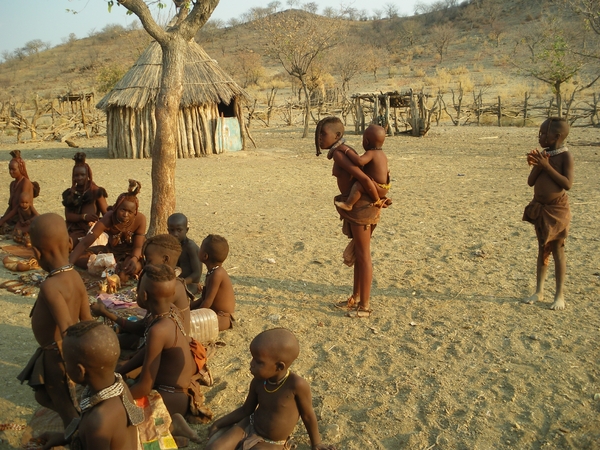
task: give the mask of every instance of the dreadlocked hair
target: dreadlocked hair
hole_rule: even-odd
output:
[[[343,124],[341,120],[337,117],[333,116],[329,116],[320,120],[317,124],[315,131],[315,140],[316,156],[319,156],[321,153],[321,149],[319,143],[319,139],[320,133],[323,127],[324,126],[330,124],[336,124],[341,125],[343,131]]]
[[[229,246],[227,240],[223,237],[219,235],[210,234],[203,240],[203,244],[208,256],[211,261],[220,263],[224,262],[228,255],[229,250]]]
[[[112,209],[116,211],[123,202],[124,201],[130,201],[136,204],[136,213],[139,207],[139,201],[137,195],[141,189],[141,183],[133,179],[129,179],[129,184],[128,191],[123,193],[119,195]]]
[[[146,240],[143,245],[143,253],[145,253],[146,248],[150,245],[154,245],[164,249],[164,250],[180,254],[182,251],[182,247],[178,239],[173,236],[169,234],[161,234],[152,237]]]
[[[77,338],[82,336],[86,334],[90,331],[100,326],[104,326],[103,323],[91,320],[89,321],[82,321],[75,324],[67,328],[66,333],[65,331],[67,337],[72,337]]]
[[[74,176],[74,172],[77,167],[83,167],[85,168],[87,172],[87,176],[89,181],[92,181],[93,179],[92,171],[90,167],[86,162],[86,154],[83,152],[78,152],[74,155],[73,159],[75,162],[75,164],[73,168],[73,174]]]
[[[165,264],[157,265],[148,264],[144,268],[144,277],[146,277],[150,280],[156,282],[163,282],[175,280],[176,276],[174,270],[169,266]]]
[[[16,161],[18,165],[19,171],[25,178],[29,179],[25,163],[21,156],[20,150],[14,150],[9,153],[12,157],[12,161]]]

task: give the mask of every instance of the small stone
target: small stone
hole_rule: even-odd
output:
[[[276,262],[277,261],[273,258],[268,258],[266,259],[267,263],[271,264],[275,264]]]
[[[595,393],[593,397],[594,400],[600,400],[600,393]]]
[[[417,323],[411,321],[409,324],[409,325],[415,327],[413,326],[417,326]]]
[[[530,335],[529,337],[530,339],[535,341],[539,341],[539,337],[536,335]]]
[[[282,317],[278,314],[272,314],[268,316],[267,319],[273,322],[278,322],[281,318]]]

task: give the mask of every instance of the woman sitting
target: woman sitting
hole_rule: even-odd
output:
[[[90,167],[86,162],[86,154],[82,152],[77,152],[73,158],[75,162],[72,173],[72,187],[64,191],[62,195],[65,209],[65,217],[69,234],[75,246],[83,237],[87,235],[91,227],[102,216],[107,212],[108,207],[107,200],[107,193],[105,189],[97,186],[93,180],[92,171]]]
[[[69,258],[71,263],[86,269],[89,256],[93,253],[113,253],[117,264],[116,271],[120,278],[122,283],[126,282],[129,278],[137,276],[142,268],[141,261],[143,244],[145,240],[146,226],[146,217],[138,211],[139,203],[137,196],[141,188],[140,183],[134,180],[129,180],[129,190],[119,196],[112,209],[105,214],[92,228],[90,233],[81,239],[74,249]],[[108,236],[108,245],[91,247],[94,242],[105,231]]]

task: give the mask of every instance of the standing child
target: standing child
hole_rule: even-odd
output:
[[[181,269],[180,277],[183,278],[188,289],[193,294],[198,293],[198,285],[202,272],[202,265],[199,259],[199,248],[195,242],[187,237],[187,233],[189,230],[187,217],[179,212],[169,216],[167,221],[168,233],[178,239],[181,245],[182,251],[180,256],[177,262],[177,266]]]
[[[339,145],[337,150],[343,153],[356,165],[363,168],[364,173],[372,179],[375,184],[379,198],[385,197],[391,187],[389,174],[387,157],[382,148],[386,135],[385,129],[377,125],[371,124],[365,131],[363,135],[363,147],[365,153],[359,156],[355,151],[347,151],[351,148],[346,146],[341,151]],[[354,183],[346,201],[336,201],[334,202],[337,207],[347,211],[352,210],[354,205],[359,201],[362,195],[366,193],[365,189],[358,181]]]
[[[534,198],[525,209],[523,219],[534,225],[538,242],[537,275],[536,292],[523,302],[530,304],[544,299],[543,290],[548,268],[550,254],[554,256],[555,266],[556,290],[553,304],[549,309],[560,310],[565,308],[563,289],[566,267],[566,259],[564,249],[564,243],[568,233],[571,215],[566,191],[572,187],[573,182],[574,164],[572,155],[564,144],[569,132],[569,125],[564,118],[552,117],[543,122],[539,131],[539,143],[543,151],[534,150],[527,155],[527,161],[532,168],[528,178],[528,185],[534,187]]]
[[[235,296],[231,280],[227,272],[222,266],[228,255],[229,248],[227,240],[223,237],[211,234],[204,239],[201,245],[199,255],[202,262],[206,265],[207,271],[205,282],[201,296],[198,300],[192,302],[191,309],[205,308],[209,308],[217,313],[219,324],[219,331],[226,330],[232,328],[234,319],[233,315],[235,308]]]
[[[3,215],[0,219],[0,229],[9,227],[6,231],[11,231],[18,220],[18,212],[21,196],[24,193],[30,194],[31,198],[36,198],[39,194],[40,188],[38,182],[31,182],[28,175],[25,162],[21,157],[19,149],[10,152],[12,158],[8,166],[10,175],[14,180],[10,183],[9,190],[10,195],[8,202],[8,207]]]
[[[66,369],[72,380],[85,386],[80,403],[82,415],[78,424],[64,433],[49,433],[45,436],[47,440],[44,449],[69,443],[72,449],[91,449],[132,450],[138,448],[138,432],[136,426],[144,421],[144,411],[135,404],[128,388],[121,376],[114,372],[119,355],[119,345],[117,337],[110,328],[96,321],[84,321],[71,326],[67,330],[63,348]]]
[[[313,409],[310,386],[301,376],[291,372],[289,368],[299,354],[299,343],[291,331],[281,328],[264,331],[256,336],[249,346],[252,358],[249,369],[254,378],[250,384],[248,396],[241,407],[214,422],[210,429],[209,440],[206,450],[233,450],[240,447],[245,450],[262,448],[283,449],[295,427],[301,417],[309,435],[312,449],[330,449],[334,447],[322,444],[315,413]],[[219,430],[225,431],[216,435]]]
[[[49,273],[40,287],[40,292],[30,314],[33,334],[40,346],[18,378],[22,382],[26,381],[34,389],[36,401],[41,405],[57,412],[60,416],[65,427],[79,417],[73,382],[68,378],[62,353],[62,341],[67,328],[81,320],[92,320],[86,288],[80,276],[69,262],[69,238],[65,222],[60,216],[51,213],[38,216],[33,220],[30,231],[33,250],[40,266]]]

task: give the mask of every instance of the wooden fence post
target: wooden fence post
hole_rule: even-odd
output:
[[[525,92],[524,103],[523,123],[523,126],[526,126],[526,123],[528,115],[528,99],[529,97],[527,92]]]
[[[498,119],[498,126],[501,127],[502,109],[501,102],[501,98],[502,97],[498,96],[498,113],[497,111]]]

